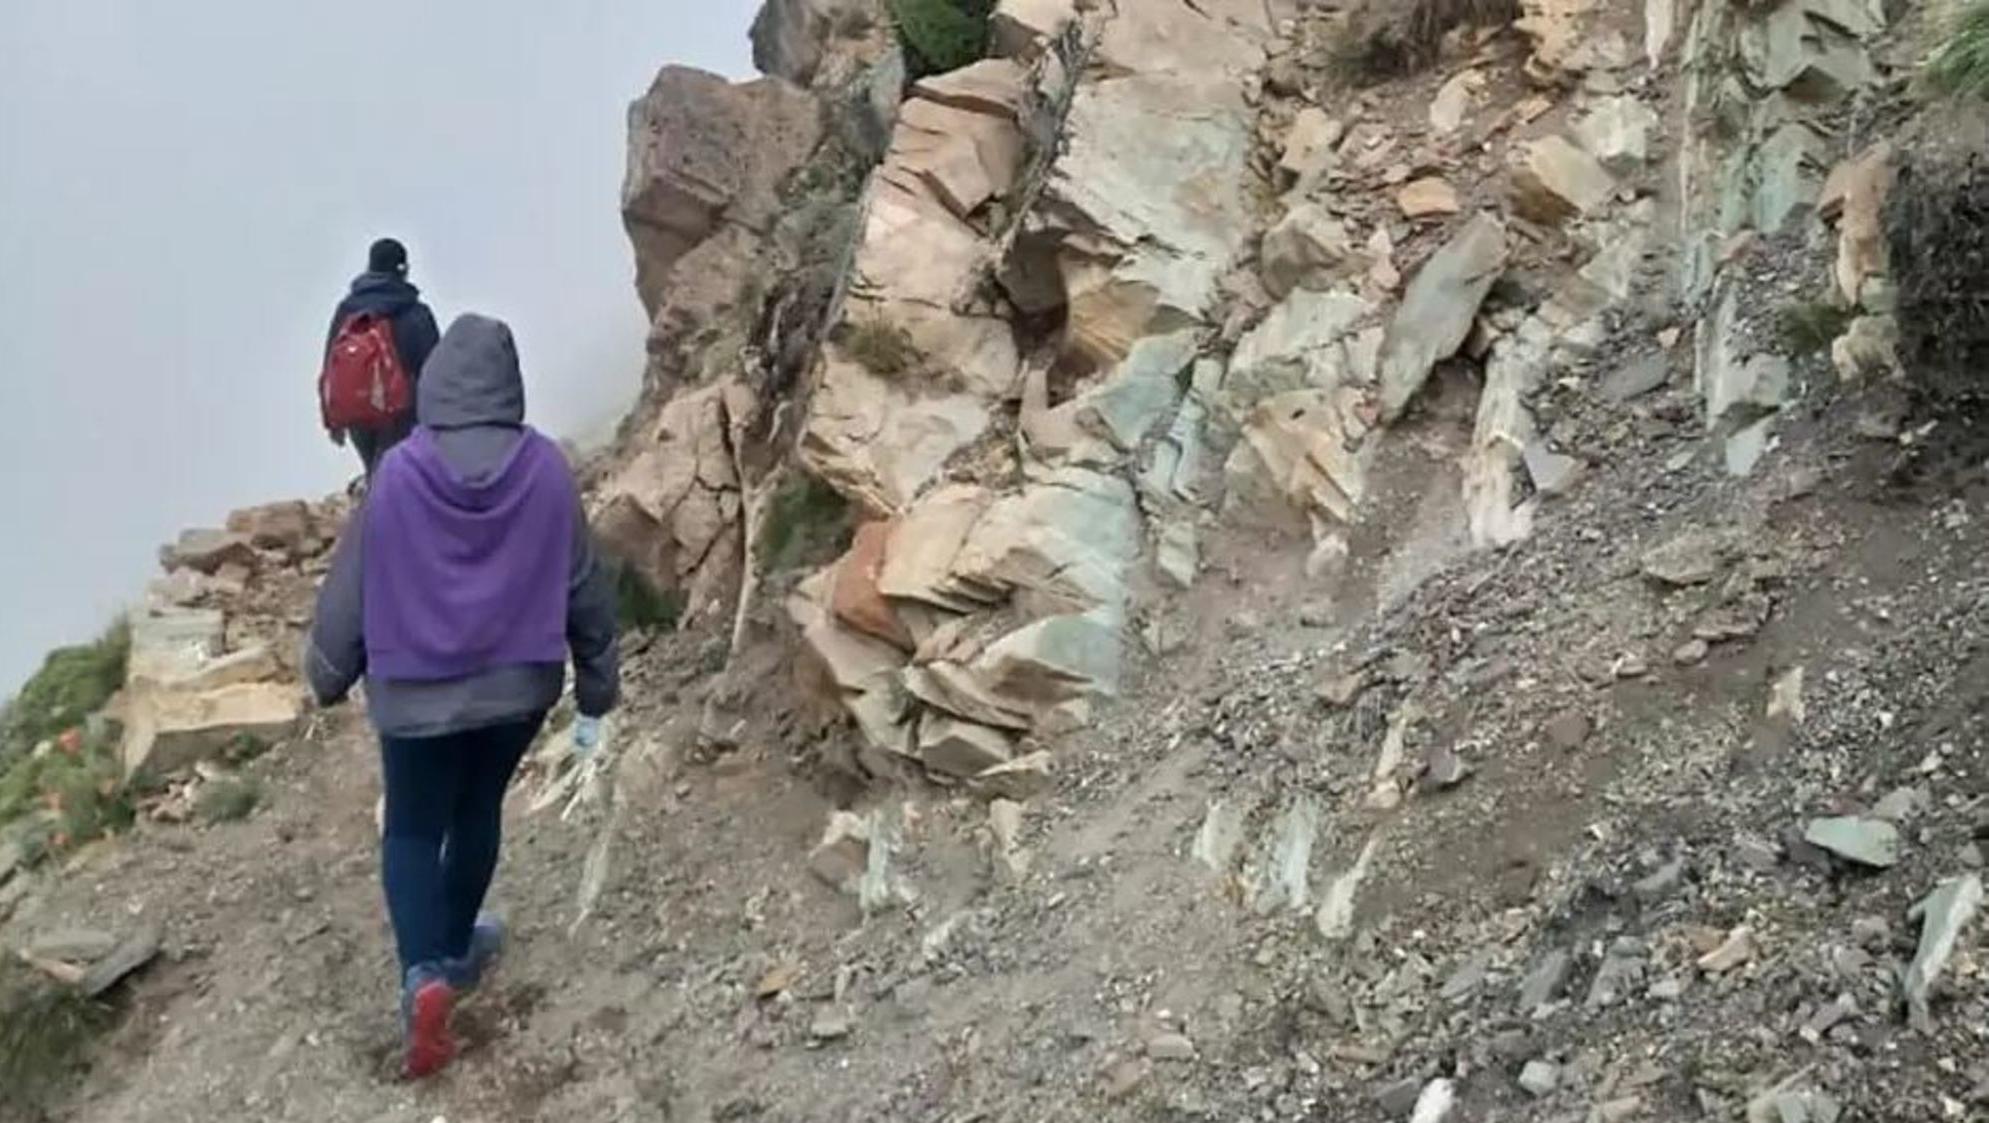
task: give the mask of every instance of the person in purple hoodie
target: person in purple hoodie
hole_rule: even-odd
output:
[[[575,748],[584,756],[598,743],[600,721],[619,701],[614,585],[596,554],[571,470],[557,444],[525,425],[523,384],[512,332],[498,320],[471,314],[456,319],[429,358],[417,389],[417,428],[381,460],[369,492],[338,542],[303,656],[308,679],[319,704],[335,705],[363,676],[368,709],[381,741],[386,800],[382,847],[383,885],[399,957],[406,1074],[417,1079],[441,1069],[455,1054],[449,1020],[459,993],[475,986],[503,943],[503,926],[480,911],[498,862],[504,791],[562,691],[568,655],[575,666]]]

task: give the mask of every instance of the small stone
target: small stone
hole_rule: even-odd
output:
[[[811,1023],[810,1034],[813,1039],[819,1042],[828,1042],[846,1039],[852,1031],[852,1024],[848,1015],[837,1009],[829,1008],[818,1012]]]
[[[1978,870],[1983,868],[1985,863],[1984,853],[1982,847],[1973,841],[1964,845],[1958,855],[1959,860],[1964,867]]]
[[[1568,950],[1556,949],[1547,953],[1523,979],[1520,990],[1519,1006],[1521,1014],[1529,1014],[1559,997],[1570,970],[1572,961]]]
[[[1599,1123],[1627,1123],[1643,1113],[1645,1104],[1640,1097],[1630,1096],[1610,1100],[1597,1105],[1594,1114]]]
[[[1321,700],[1331,707],[1342,709],[1352,705],[1367,688],[1367,676],[1361,672],[1353,672],[1334,677],[1320,686],[1317,693]]]
[[[1743,926],[1734,929],[1720,945],[1701,957],[1697,962],[1698,968],[1710,974],[1722,974],[1739,967],[1750,961],[1755,956],[1756,950],[1753,934],[1750,928]]]
[[[1563,751],[1574,751],[1580,749],[1588,740],[1591,730],[1589,719],[1582,712],[1568,711],[1556,716],[1547,723],[1543,731],[1549,742]]]
[[[1642,655],[1636,652],[1626,652],[1619,656],[1612,669],[1616,678],[1626,680],[1642,679],[1649,674],[1649,665]]]
[[[1877,818],[1898,824],[1908,821],[1929,806],[1932,802],[1925,790],[1915,787],[1902,787],[1887,794],[1874,805],[1872,814]]]
[[[1645,975],[1646,961],[1639,955],[1620,955],[1613,951],[1599,966],[1584,1003],[1589,1010],[1600,1010],[1613,1007],[1629,995]]]
[[[1398,1118],[1406,1115],[1414,1110],[1422,1094],[1423,1081],[1414,1077],[1408,1077],[1384,1086],[1375,1093],[1374,1100],[1383,1113],[1392,1118]]]
[[[1810,820],[1803,836],[1807,842],[1855,863],[1878,868],[1891,867],[1898,862],[1900,854],[1900,839],[1898,830],[1892,823],[1881,820],[1855,817],[1831,817]]]
[[[1694,638],[1679,646],[1674,652],[1673,659],[1677,665],[1687,667],[1696,666],[1704,662],[1710,653],[1710,646],[1705,640]]]
[[[1488,972],[1487,958],[1481,955],[1473,957],[1459,967],[1446,981],[1438,993],[1444,1001],[1456,1003],[1470,997],[1483,986]]]
[[[1682,882],[1686,867],[1686,858],[1682,854],[1634,884],[1633,890],[1637,896],[1648,903],[1667,895]]]
[[[1916,907],[1922,929],[1915,956],[1902,980],[1902,987],[1912,1023],[1921,1032],[1931,1032],[1932,1026],[1929,1002],[1933,984],[1952,954],[1962,930],[1980,907],[1983,896],[1983,883],[1978,875],[1971,874],[1945,880]]]
[[[1428,758],[1426,775],[1429,781],[1439,789],[1455,787],[1471,774],[1471,767],[1464,762],[1454,749],[1446,744],[1432,748]]]
[[[1194,1060],[1196,1054],[1195,1047],[1189,1038],[1177,1033],[1169,1033],[1156,1036],[1146,1043],[1147,1056],[1159,1061],[1178,1062]]]
[[[1891,943],[1892,937],[1891,927],[1888,921],[1882,917],[1874,916],[1865,916],[1854,919],[1851,926],[1852,938],[1862,947],[1875,950],[1883,949]]]
[[[1454,215],[1461,211],[1461,204],[1455,188],[1443,178],[1427,177],[1407,184],[1396,195],[1397,204],[1404,216],[1410,219]]]
[[[163,940],[161,931],[155,926],[146,926],[125,939],[107,955],[92,966],[78,985],[85,997],[97,998],[128,976],[151,962],[161,951]]]
[[[1558,1087],[1560,1079],[1560,1069],[1547,1061],[1535,1060],[1527,1063],[1522,1070],[1518,1082],[1523,1089],[1536,1098],[1548,1096]]]
[[[1646,577],[1662,585],[1678,588],[1708,584],[1721,573],[1722,563],[1719,543],[1710,533],[1695,530],[1684,533],[1645,554],[1642,560],[1642,570]]]
[[[1562,495],[1569,491],[1580,476],[1584,466],[1582,461],[1574,457],[1554,451],[1542,442],[1536,441],[1528,444],[1522,452],[1522,460],[1538,492],[1546,496]]]
[[[1742,835],[1735,841],[1735,858],[1743,864],[1758,871],[1767,872],[1777,868],[1782,856],[1780,848],[1770,841],[1750,835]]]
[[[1138,1058],[1128,1058],[1118,1061],[1107,1068],[1103,1080],[1105,1097],[1109,1100],[1119,1101],[1129,1097],[1147,1078],[1150,1068],[1147,1062]]]
[[[1675,1001],[1681,998],[1686,988],[1686,981],[1683,977],[1674,975],[1659,980],[1651,985],[1649,996],[1659,1001]]]
[[[1446,1123],[1456,1105],[1455,1083],[1449,1079],[1439,1078],[1431,1081],[1423,1089],[1413,1106],[1410,1123]]]

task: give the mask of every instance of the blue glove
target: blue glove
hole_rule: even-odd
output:
[[[576,717],[573,726],[572,733],[574,757],[583,760],[589,758],[600,744],[602,731],[602,720],[598,717],[583,716]]]

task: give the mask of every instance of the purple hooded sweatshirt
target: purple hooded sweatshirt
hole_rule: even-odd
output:
[[[563,455],[549,439],[527,428],[500,467],[488,476],[467,482],[456,477],[442,457],[432,430],[422,426],[378,470],[364,508],[363,606],[365,647],[370,674],[392,681],[443,682],[506,666],[564,663],[567,643],[568,582],[578,501]]]

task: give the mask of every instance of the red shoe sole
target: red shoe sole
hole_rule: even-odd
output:
[[[455,992],[445,983],[437,981],[422,986],[413,998],[404,1068],[405,1074],[409,1079],[423,1079],[440,1071],[455,1057],[456,1045],[450,1031],[449,1023],[456,997]]]

